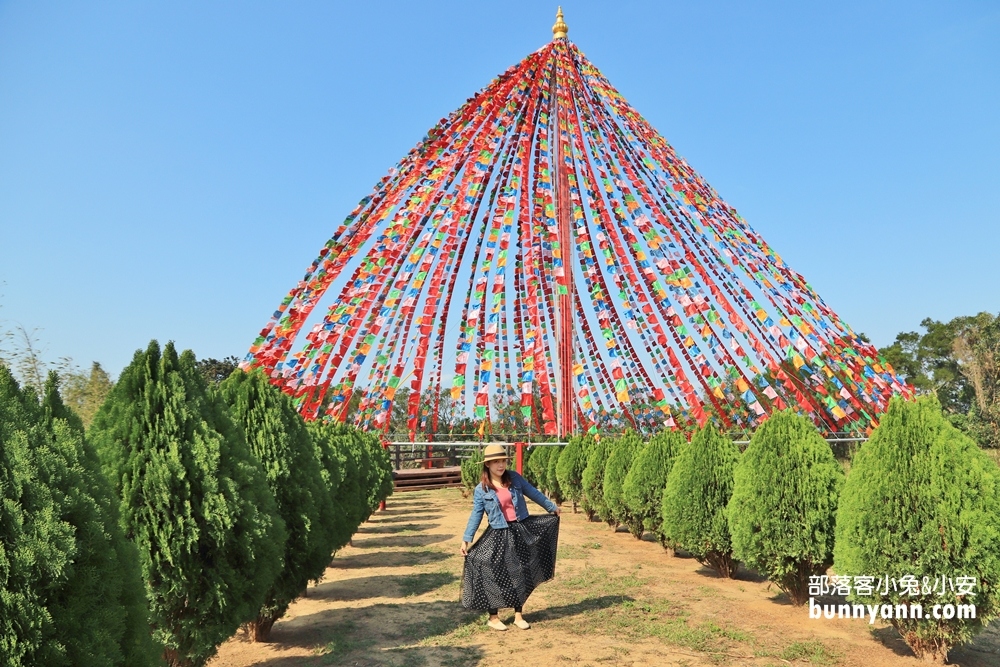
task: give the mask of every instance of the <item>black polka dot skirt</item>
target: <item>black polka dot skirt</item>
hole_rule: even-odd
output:
[[[521,607],[535,587],[554,577],[559,525],[559,517],[555,515],[535,515],[511,524],[509,528],[499,529],[488,528],[469,550],[464,563],[461,600],[464,608],[482,610]]]

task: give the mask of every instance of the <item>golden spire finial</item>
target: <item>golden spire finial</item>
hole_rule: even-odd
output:
[[[566,39],[569,27],[567,25],[564,21],[563,12],[561,6],[557,9],[556,23],[552,26],[553,39]]]

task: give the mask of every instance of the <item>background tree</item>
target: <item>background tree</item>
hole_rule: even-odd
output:
[[[681,449],[669,474],[662,498],[662,531],[675,544],[691,554],[700,562],[711,567],[725,577],[735,577],[739,562],[732,555],[732,544],[726,512],[732,494],[734,471],[741,455],[735,444],[710,426],[696,432],[689,445]]]
[[[228,356],[221,360],[210,358],[201,359],[196,361],[197,370],[202,374],[209,385],[218,385],[226,379],[239,368],[240,359],[235,356]]]
[[[610,447],[610,451],[604,473],[603,488],[603,499],[610,516],[614,521],[614,527],[624,524],[635,537],[640,538],[643,532],[642,519],[633,513],[625,503],[623,496],[623,484],[632,464],[645,446],[640,437],[631,430],[627,430],[623,436],[614,440]]]
[[[668,476],[673,466],[675,458],[686,443],[683,435],[675,431],[662,431],[651,437],[646,445],[639,450],[622,484],[622,500],[631,515],[641,521],[642,529],[654,533],[664,548],[670,548],[670,543],[661,529],[663,504],[662,499]]]
[[[203,666],[221,644],[242,624],[256,616],[280,568],[286,533],[259,462],[250,453],[241,429],[233,423],[222,400],[209,390],[190,350],[179,356],[170,342],[162,350],[154,340],[145,351],[138,351],[97,414],[90,432],[118,500],[124,533],[137,545],[156,640],[164,646],[164,658],[171,667]]]
[[[774,414],[757,429],[735,470],[733,492],[726,512],[735,556],[767,576],[798,605],[808,598],[809,576],[824,574],[833,562],[834,531],[837,502],[844,475],[841,467],[811,421],[789,410]]]
[[[84,427],[89,428],[97,411],[106,399],[114,384],[111,378],[98,362],[93,362],[89,373],[85,373],[78,370],[69,370],[60,374],[60,379],[63,398],[66,404],[81,420]]]
[[[894,618],[889,620],[918,657],[944,662],[951,647],[967,641],[1000,612],[1000,472],[996,464],[963,434],[947,423],[935,398],[925,397],[911,403],[895,397],[869,441],[855,454],[837,515],[835,561],[837,574],[852,576],[876,572],[898,581],[910,575],[920,582],[938,579],[942,574],[977,577],[974,597],[958,595],[954,590],[927,593],[920,586],[915,597],[893,589],[868,596],[852,595],[853,600],[870,605],[922,604],[926,614],[934,604],[976,604],[975,619]]]
[[[590,520],[596,516],[610,525],[615,525],[604,499],[603,488],[604,476],[610,445],[613,439],[609,438],[599,438],[589,449],[586,465],[582,476],[583,496],[582,507]]]
[[[309,581],[321,578],[330,560],[333,549],[334,517],[332,499],[321,476],[322,468],[317,449],[310,437],[303,420],[293,405],[291,398],[272,385],[260,369],[249,374],[237,369],[218,387],[235,421],[243,428],[250,450],[262,465],[268,485],[275,499],[277,511],[284,523],[287,535],[284,546],[282,570],[271,586],[255,618],[246,623],[250,641],[266,641],[275,622],[285,614],[289,605],[306,587]]]
[[[973,389],[974,400],[968,413],[967,430],[981,446],[993,448],[1000,447],[1000,316],[995,317],[988,313],[980,313],[955,339],[953,349],[961,371]]]
[[[881,354],[907,382],[919,390],[935,394],[946,412],[953,415],[964,415],[968,413],[974,398],[974,390],[962,372],[954,353],[955,340],[973,324],[975,317],[957,317],[946,323],[926,317],[921,323],[925,333],[905,332],[898,334],[893,344],[878,350]]]

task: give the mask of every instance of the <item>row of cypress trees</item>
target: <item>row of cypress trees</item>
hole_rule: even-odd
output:
[[[577,478],[578,458],[556,469],[564,473],[556,481],[565,497],[579,498],[590,519],[597,517],[616,528],[624,524],[636,538],[650,530],[667,549],[680,548],[727,577],[734,577],[740,561],[766,575],[798,605],[808,601],[811,578],[826,574],[831,567],[837,575],[901,578],[909,574],[921,582],[945,576],[976,576],[975,596],[925,594],[913,598],[896,590],[850,595],[850,601],[874,606],[920,603],[928,612],[934,604],[976,604],[976,619],[894,618],[890,620],[917,656],[944,661],[950,648],[968,640],[1000,611],[1000,469],[971,439],[950,425],[934,397],[911,401],[895,398],[873,434],[852,459],[848,476],[810,420],[790,412],[776,413],[755,432],[742,455],[734,443],[710,427],[697,431],[688,443],[679,433],[660,433],[645,442],[629,431],[620,438],[571,440],[560,456],[579,450],[587,463]],[[551,493],[552,481],[540,465],[534,469],[535,480]]]
[[[32,389],[21,389],[6,368],[0,367],[0,556],[0,663],[7,665],[52,665],[137,666],[161,664],[189,667],[205,664],[220,644],[243,624],[253,640],[262,640],[310,581],[320,578],[332,555],[392,490],[391,463],[375,437],[338,424],[304,423],[288,397],[270,385],[262,373],[236,372],[215,388],[197,371],[193,353],[153,343],[135,355],[87,430],[59,398],[56,377],[50,377],[40,402]]]

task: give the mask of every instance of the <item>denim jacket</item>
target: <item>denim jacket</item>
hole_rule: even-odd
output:
[[[509,525],[503,513],[495,490],[484,491],[481,483],[474,487],[473,500],[473,509],[463,537],[464,542],[471,542],[481,522],[484,512],[487,516],[489,525],[495,529],[507,528]],[[551,513],[556,511],[557,506],[519,474],[513,470],[508,470],[511,480],[510,491],[518,522],[529,516],[525,496],[531,499]]]

